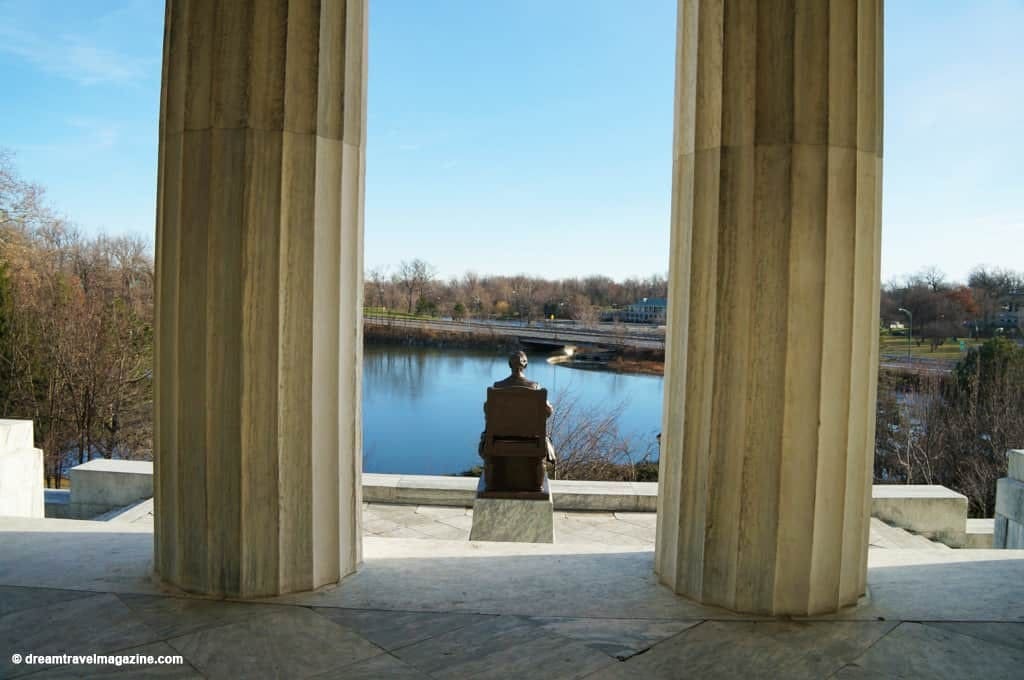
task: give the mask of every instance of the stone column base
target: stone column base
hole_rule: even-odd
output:
[[[553,504],[546,479],[543,488],[543,498],[519,498],[511,492],[505,498],[481,497],[481,493],[486,486],[482,476],[473,508],[473,519],[470,541],[526,542],[537,543],[554,543]],[[522,494],[532,496],[538,494]]]

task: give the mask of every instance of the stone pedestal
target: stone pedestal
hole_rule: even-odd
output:
[[[259,3],[224,0],[167,0],[161,103],[156,252],[155,428],[155,567],[162,579],[187,591],[236,597],[266,596],[318,588],[354,571],[360,560],[362,278],[367,0],[268,0]]]
[[[548,484],[546,478],[541,493],[486,492],[485,477],[481,476],[473,509],[473,518],[470,540],[475,541],[554,543],[553,505]]]
[[[71,491],[68,513],[69,517],[79,519],[90,519],[114,509],[122,508],[142,500],[153,497],[153,463],[146,461],[112,460],[100,458],[70,469]]]
[[[702,602],[750,613],[799,615],[833,611],[856,602],[865,591],[877,365],[882,147],[882,0],[815,2],[732,0],[679,0],[668,326],[656,565],[659,578],[677,592]]]
[[[34,447],[33,421],[29,420],[18,420],[0,419],[0,516],[43,518],[45,513],[44,492],[45,485],[43,455],[43,451]]]

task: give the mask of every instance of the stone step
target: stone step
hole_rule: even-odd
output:
[[[950,548],[944,544],[932,541],[923,536],[917,535],[900,528],[890,525],[876,518],[871,519],[871,545],[878,548],[904,550],[949,550]]]

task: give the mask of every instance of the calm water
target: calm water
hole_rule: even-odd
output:
[[[461,472],[481,462],[475,450],[483,424],[482,406],[488,385],[509,375],[506,354],[453,349],[367,346],[364,351],[363,398],[364,471],[375,473],[443,474]],[[526,375],[548,389],[550,401],[557,407],[558,397],[569,389],[585,403],[606,408],[625,403],[619,426],[623,432],[645,443],[652,442],[660,427],[663,378],[659,376],[629,375],[575,369],[547,364],[543,354],[530,354]]]

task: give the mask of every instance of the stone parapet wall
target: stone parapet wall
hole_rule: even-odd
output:
[[[888,523],[953,547],[974,548],[1002,547],[992,542],[993,520],[967,520],[967,497],[940,485],[873,485],[871,515]],[[47,490],[46,517],[89,519],[115,508],[124,508],[152,495],[152,466],[149,462],[96,460],[74,469],[72,473],[72,491]],[[473,508],[478,478],[466,477],[363,473],[362,478],[362,496],[365,501],[386,504],[460,507]],[[654,482],[616,482],[549,480],[555,510],[607,512],[656,512],[658,484]],[[1024,540],[1023,523],[1018,521],[1015,529]],[[998,534],[1000,524],[998,520],[993,523]],[[1004,535],[1009,524],[1003,522]]]
[[[43,476],[43,451],[34,447],[33,423],[29,420],[18,420],[0,419],[0,516],[40,518],[44,517]]]
[[[137,461],[97,459],[81,465],[77,466],[70,471],[71,483],[71,493],[66,516],[75,519],[90,519],[112,510],[133,504],[141,500],[153,497],[153,463],[148,461]]]
[[[995,512],[993,548],[1024,549],[1024,450],[1010,450],[1007,454],[1009,459],[1008,464],[1008,477],[998,480]]]
[[[891,524],[953,547],[966,547],[968,501],[967,497],[941,485],[919,485],[892,484],[872,486],[872,496],[871,515]]]

